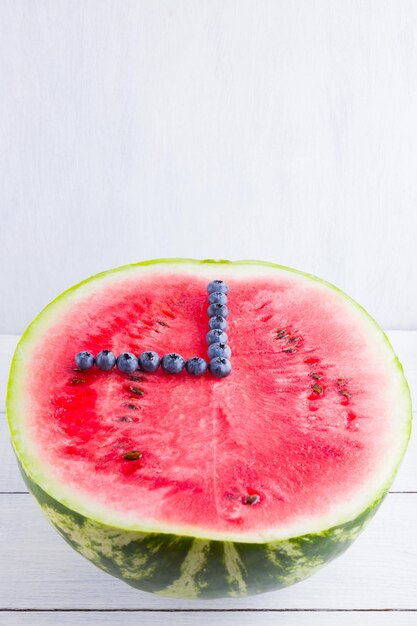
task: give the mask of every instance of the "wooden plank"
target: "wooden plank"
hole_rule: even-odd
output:
[[[145,623],[150,626],[166,626],[167,622],[172,626],[218,626],[219,622],[223,626],[253,626],[256,622],[257,626],[275,626],[279,623],[291,626],[324,626],[356,626],[415,626],[417,619],[417,614],[411,611],[405,612],[332,612],[328,613],[307,611],[293,612],[285,609],[271,612],[264,611],[248,612],[226,612],[221,610],[210,612],[205,611],[179,612],[135,612],[131,613],[124,611],[116,613],[96,612],[72,612],[68,613],[60,612],[47,613],[35,612],[17,613],[7,612],[0,615],[0,626],[58,626],[83,626],[87,625],[114,626],[136,626],[140,623]]]
[[[387,499],[375,518],[346,554],[331,563],[311,578],[288,589],[249,598],[205,601],[174,600],[140,592],[100,571],[70,548],[57,533],[53,531],[41,514],[32,498],[26,495],[4,495],[0,497],[1,566],[0,570],[1,608],[65,609],[69,608],[90,609],[214,609],[280,608],[303,609],[416,609],[415,584],[417,577],[417,539],[414,530],[417,526],[417,494],[391,494]]]

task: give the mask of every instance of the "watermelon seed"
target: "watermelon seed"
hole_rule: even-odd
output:
[[[298,343],[303,338],[300,336],[296,336],[288,339],[288,343],[294,344],[292,343]]]
[[[295,348],[287,348],[283,349],[283,352],[286,353],[293,353],[297,352],[297,348],[293,347]]]
[[[314,380],[318,380],[322,379],[323,375],[320,373],[314,372],[311,374],[311,378],[316,379]]]
[[[86,381],[85,379],[77,378],[72,378],[71,381],[72,384],[76,385],[85,383]]]
[[[166,322],[159,320],[157,320],[157,323],[160,325],[164,327],[168,327],[168,324]]]
[[[343,389],[340,389],[338,393],[346,398],[350,398],[351,394],[347,391]]]
[[[139,382],[143,382],[144,380],[144,378],[142,376],[138,375],[131,375],[127,377],[129,378],[128,379],[132,381]]]
[[[138,460],[138,459],[142,458],[142,452],[136,450],[132,450],[124,454],[123,457],[125,460],[130,461]]]
[[[337,386],[342,387],[346,385],[346,380],[341,378],[338,378],[336,382]]]
[[[129,403],[124,406],[127,408],[133,410],[138,410],[138,408],[135,404],[131,403]]]
[[[141,389],[135,386],[130,386],[130,391],[136,395],[140,396],[144,395],[144,391]]]
[[[260,500],[260,496],[257,494],[251,494],[246,496],[242,499],[244,505],[253,505],[257,504]]]
[[[280,340],[285,338],[288,337],[288,332],[286,328],[281,328],[283,329],[278,330],[276,335],[276,339]]]
[[[323,389],[321,385],[317,384],[314,384],[311,388],[313,392],[317,394],[321,394],[323,393]]]
[[[132,418],[127,416],[122,416],[118,418],[117,417],[117,421],[122,422],[131,422],[132,420]]]

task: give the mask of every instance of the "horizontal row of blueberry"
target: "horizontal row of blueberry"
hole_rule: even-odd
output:
[[[212,375],[219,378],[223,377],[224,363],[222,358],[214,356],[212,357],[208,366],[206,361],[202,358],[196,356],[191,358],[186,361],[182,356],[176,353],[165,354],[161,359],[157,353],[153,351],[147,351],[140,354],[138,359],[133,353],[124,352],[117,357],[109,350],[103,350],[94,358],[93,354],[87,351],[83,351],[76,354],[75,359],[76,364],[79,370],[84,371],[92,368],[95,364],[100,370],[109,371],[116,366],[118,370],[124,373],[132,373],[138,369],[147,372],[155,372],[161,366],[164,371],[174,374],[181,372],[185,368],[191,375],[200,376],[204,374],[208,367]]]

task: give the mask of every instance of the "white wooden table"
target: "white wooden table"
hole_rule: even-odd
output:
[[[171,624],[178,625],[220,624],[224,625],[275,624],[321,626],[415,626],[417,622],[417,437],[413,436],[405,460],[389,495],[366,531],[345,554],[310,579],[287,589],[250,598],[204,601],[190,601],[165,599],[135,590],[100,571],[70,548],[48,524],[22,482],[9,444],[5,416],[4,396],[10,359],[18,336],[0,336],[0,626],[95,625]],[[413,397],[417,399],[417,331],[390,331],[389,336],[404,366]]]

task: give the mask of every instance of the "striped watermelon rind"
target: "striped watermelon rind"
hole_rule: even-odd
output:
[[[22,475],[28,488],[40,505],[47,518],[69,545],[102,570],[122,580],[134,588],[164,596],[177,598],[204,599],[253,595],[286,587],[307,578],[346,550],[366,526],[376,512],[386,493],[354,519],[319,533],[312,533],[287,540],[268,542],[264,544],[212,540],[174,534],[127,531],[96,522],[58,502],[31,480],[20,465]]]

